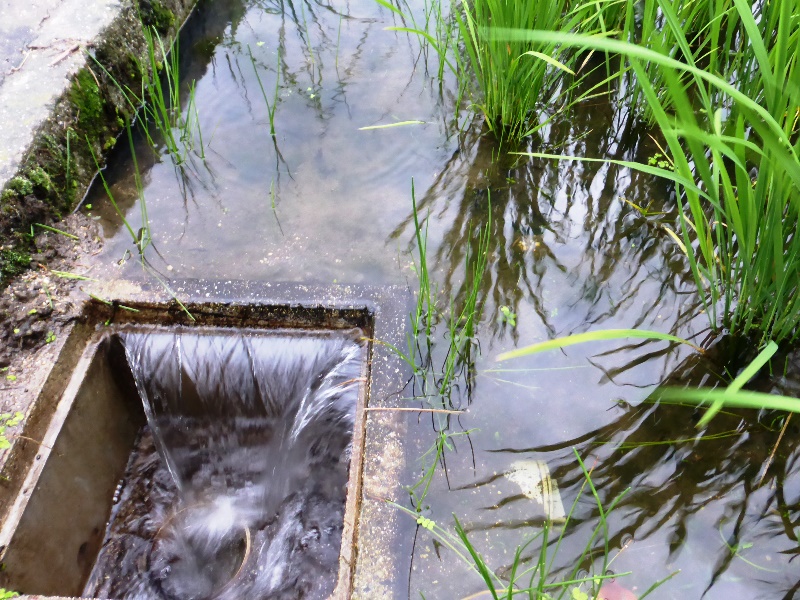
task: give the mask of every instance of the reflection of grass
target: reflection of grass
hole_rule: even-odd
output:
[[[628,490],[623,491],[607,507],[603,506],[591,478],[591,472],[586,468],[577,451],[573,450],[584,477],[582,484],[563,525],[546,520],[541,530],[515,549],[507,580],[500,577],[469,539],[468,531],[454,514],[454,533],[416,511],[391,502],[392,506],[416,519],[417,525],[428,531],[436,540],[453,553],[456,558],[469,566],[480,576],[487,589],[469,597],[476,598],[486,595],[496,600],[504,599],[511,600],[515,597],[540,598],[576,598],[595,597],[606,580],[623,577],[631,572],[609,574],[608,569],[612,561],[609,534],[608,518]],[[556,571],[555,562],[579,502],[588,486],[600,517],[579,556],[569,561],[570,566],[565,573]],[[639,598],[643,599],[677,573],[674,573],[649,587]],[[538,541],[539,550],[527,556],[524,552]],[[561,531],[555,539],[550,535],[557,526]],[[591,564],[591,571],[586,574],[581,574],[587,563]],[[600,545],[601,561],[594,560]]]

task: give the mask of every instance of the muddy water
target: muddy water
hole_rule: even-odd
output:
[[[457,419],[412,419],[413,445],[421,456],[442,428],[455,435],[423,504],[426,515],[448,528],[455,512],[492,568],[506,573],[517,546],[539,531],[543,509],[506,473],[521,461],[545,461],[568,512],[584,483],[572,450],[579,449],[605,506],[630,487],[609,519],[609,552],[595,539],[594,570],[607,553],[621,585],[640,594],[655,582],[677,572],[652,598],[790,598],[800,579],[792,558],[796,556],[800,480],[789,440],[798,434],[792,422],[764,480],[758,483],[783,423],[776,415],[743,412],[720,417],[703,433],[693,427],[699,415],[689,408],[655,406],[646,402],[657,385],[667,380],[720,383],[741,365],[742,352],[720,351],[701,363],[688,350],[650,342],[594,344],[501,364],[493,360],[499,352],[551,337],[601,328],[640,327],[705,340],[707,326],[680,252],[663,228],[675,226],[674,198],[669,188],[623,168],[579,161],[558,163],[522,158],[497,147],[463,111],[455,118],[453,81],[437,84],[435,56],[421,52],[417,39],[384,28],[404,24],[372,1],[220,3],[203,5],[186,32],[182,53],[186,78],[195,78],[206,156],[176,170],[171,157],[138,146],[154,243],[147,256],[153,268],[165,276],[329,283],[417,283],[411,266],[414,238],[410,191],[413,176],[421,215],[428,216],[429,266],[443,302],[462,293],[465,257],[480,228],[492,223],[488,267],[480,287],[479,352],[471,385],[460,379],[450,400],[468,411]],[[645,161],[658,150],[621,105],[595,99],[554,121],[527,150]],[[411,572],[396,575],[397,597],[456,598],[481,591],[480,578],[422,530],[397,551],[411,558]],[[553,568],[553,578],[567,578],[598,521],[598,507],[584,489]],[[88,201],[102,217],[107,239],[105,258],[119,276],[144,277],[129,238],[98,190]],[[141,225],[130,162],[122,151],[108,176],[115,195],[135,230]],[[274,139],[250,52],[270,102],[278,81]],[[761,387],[797,393],[797,376],[782,377],[760,382]],[[359,128],[405,121],[424,122],[374,131]],[[502,320],[501,305],[517,315],[514,326]],[[446,352],[442,342],[432,350],[438,365]],[[422,462],[410,465],[409,482],[422,471]],[[624,201],[648,208],[645,217]],[[418,16],[423,6],[409,3]]]

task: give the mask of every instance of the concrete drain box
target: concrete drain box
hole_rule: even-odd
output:
[[[374,293],[367,304],[325,307],[318,304],[191,304],[195,325],[172,307],[128,299],[128,307],[89,305],[86,323],[77,326],[67,344],[77,359],[59,397],[42,408],[40,441],[16,496],[9,501],[1,534],[3,586],[23,593],[62,597],[159,599],[346,598],[353,594],[356,567],[355,540],[362,500],[368,393],[389,383],[375,381],[371,365],[377,313],[392,324],[382,335],[396,340],[403,314],[396,296]],[[379,295],[385,301],[379,309],[373,299]]]

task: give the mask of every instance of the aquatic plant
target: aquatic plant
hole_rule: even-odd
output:
[[[584,476],[584,480],[563,522],[556,523],[548,517],[540,530],[515,549],[507,580],[500,577],[469,539],[467,530],[454,514],[454,533],[416,511],[387,500],[394,507],[415,519],[418,526],[430,532],[440,544],[452,552],[459,560],[468,565],[481,577],[488,593],[494,600],[507,599],[522,596],[530,599],[549,598],[594,598],[615,579],[627,576],[632,572],[610,574],[608,570],[612,561],[608,520],[610,515],[630,489],[623,490],[608,506],[604,507],[591,477],[577,450],[573,449],[577,461]],[[591,493],[598,513],[598,521],[579,555],[570,561],[571,566],[565,574],[555,568],[555,561],[578,505],[588,486]],[[674,576],[676,572],[650,586],[639,598],[641,600]],[[538,545],[538,551],[534,551],[530,559],[523,556],[524,551],[534,544]],[[591,571],[585,575],[580,572],[589,563]],[[561,532],[554,538],[550,535],[559,528]],[[593,558],[599,554],[599,561]]]
[[[800,264],[800,239],[795,234],[800,214],[800,111],[800,65],[800,18],[786,1],[766,2],[761,19],[775,27],[766,36],[745,0],[732,0],[758,66],[742,91],[736,79],[732,82],[702,67],[686,52],[679,61],[659,48],[648,48],[608,38],[559,32],[511,31],[495,32],[502,39],[519,37],[547,45],[557,42],[566,46],[622,54],[633,70],[663,138],[672,166],[671,170],[636,162],[608,161],[667,179],[674,184],[680,209],[681,243],[713,329],[722,326],[735,333],[756,334],[764,341],[794,342],[800,334],[800,298],[797,293]],[[688,47],[689,41],[664,0],[657,0],[679,45]],[[656,89],[645,66],[658,70],[664,85]]]
[[[92,57],[104,74],[121,93],[133,113],[139,114],[144,134],[154,151],[158,148],[157,138],[161,140],[177,165],[185,164],[191,150],[201,159],[205,158],[204,148],[198,108],[195,99],[196,81],[190,83],[185,118],[181,113],[179,47],[177,38],[168,49],[155,28],[142,24],[142,34],[146,44],[147,58],[143,61],[133,56],[137,68],[142,75],[140,91],[136,91],[125,85],[120,84],[96,58]]]
[[[563,93],[562,79],[565,74],[574,75],[575,56],[561,52],[557,43],[534,49],[533,45],[523,38],[498,40],[491,32],[493,28],[572,30],[579,25],[581,16],[568,13],[569,0],[557,0],[553,2],[519,2],[512,0],[462,0],[453,2],[449,15],[444,15],[440,7],[426,12],[426,27],[389,27],[388,30],[403,31],[415,34],[439,54],[439,81],[447,65],[458,81],[460,94],[466,92],[474,109],[483,115],[486,126],[499,140],[517,140],[530,136],[550,121],[550,115],[567,105],[567,95]],[[430,14],[436,22],[434,36],[426,29]],[[384,0],[376,1],[405,18],[400,11]]]
[[[278,52],[278,67],[276,70],[276,80],[272,103],[268,98],[260,76],[258,70],[257,64],[250,47],[248,45],[248,54],[263,98],[267,108],[270,126],[270,135],[274,138],[276,134],[275,129],[275,111],[277,107],[280,85],[280,48]]]
[[[143,26],[142,30],[147,46],[147,64],[138,63],[142,76],[142,89],[138,96],[134,95],[134,99],[144,112],[142,121],[149,141],[155,146],[148,125],[153,123],[172,157],[180,164],[186,160],[188,151],[196,150],[200,159],[204,157],[202,137],[196,103],[194,99],[195,83],[190,83],[186,118],[181,117],[179,48],[177,38],[170,48],[166,48],[156,29]],[[198,131],[199,145],[195,148],[194,135]]]

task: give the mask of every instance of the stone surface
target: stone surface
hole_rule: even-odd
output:
[[[3,133],[0,137],[0,190],[14,176],[34,138],[35,133],[50,114],[56,101],[69,86],[69,78],[90,60],[87,54],[103,31],[122,10],[121,2],[113,0],[0,0],[0,127]]]

